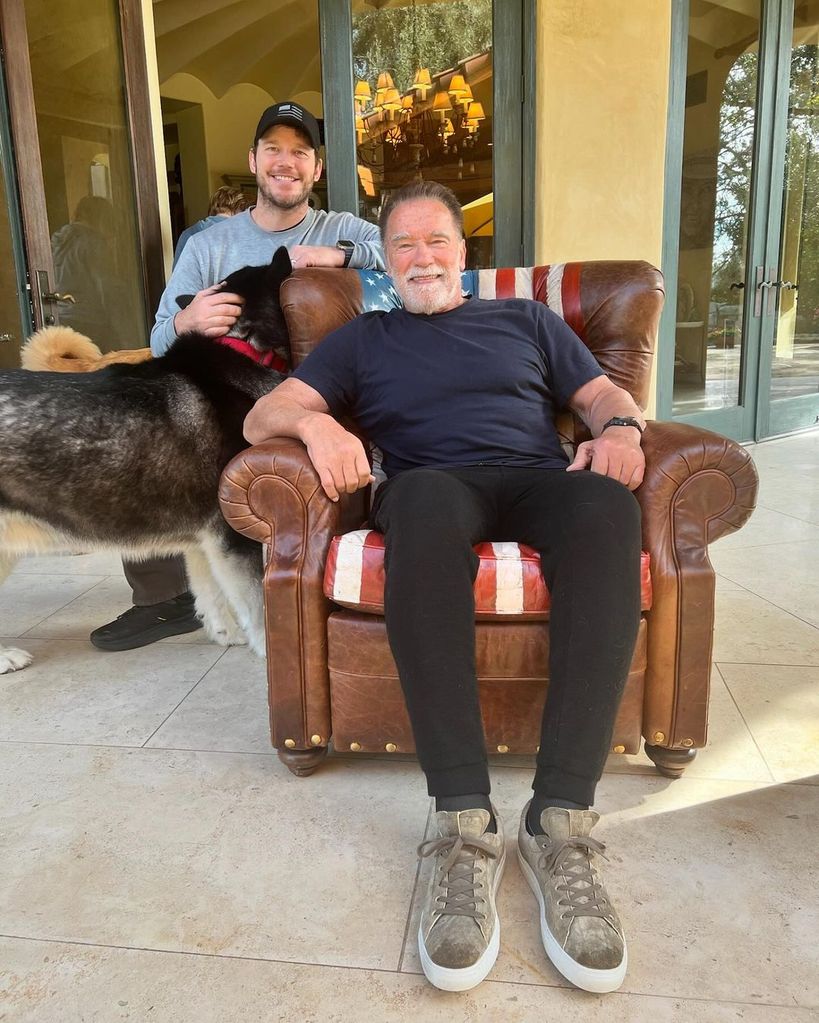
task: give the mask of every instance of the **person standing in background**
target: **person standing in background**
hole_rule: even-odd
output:
[[[229,217],[244,211],[251,205],[249,201],[240,189],[225,185],[218,188],[211,197],[206,217],[189,226],[180,234],[175,247],[173,262],[173,267],[176,266],[183,250],[191,237]]]

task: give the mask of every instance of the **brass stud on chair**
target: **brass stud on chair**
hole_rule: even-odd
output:
[[[690,738],[686,738],[680,741],[683,747],[690,748],[694,746],[694,740]]]
[[[540,745],[537,745],[536,749],[536,753],[539,753],[540,751]]]
[[[664,742],[666,737],[664,732],[660,731],[655,731],[652,737],[652,741],[656,744]]]
[[[505,744],[500,744],[496,747],[498,752],[504,754],[509,752],[509,747]]]
[[[284,742],[284,746],[289,749],[294,749],[296,746],[296,741],[291,738],[287,738]]]
[[[385,750],[389,753],[393,753],[397,751],[397,745],[391,742],[387,742],[385,746]]]
[[[311,744],[315,746],[319,746],[323,745],[323,737],[319,734],[315,734],[311,736]]]
[[[613,752],[619,754],[625,753],[625,746],[621,744],[613,746]]]
[[[362,748],[360,743],[356,742],[352,742],[349,747],[352,752],[359,752]]]

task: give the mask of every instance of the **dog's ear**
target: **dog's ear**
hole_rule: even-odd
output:
[[[292,265],[287,247],[281,246],[276,251],[273,256],[270,266],[270,270],[274,277],[283,279],[291,274],[292,270]]]
[[[184,309],[188,307],[193,300],[195,296],[191,294],[184,295],[180,295],[176,297],[176,301],[180,309]]]

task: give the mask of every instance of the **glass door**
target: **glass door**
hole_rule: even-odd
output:
[[[463,206],[469,267],[528,265],[534,256],[534,219],[528,213],[535,205],[533,115],[535,83],[535,0],[319,0],[325,120],[335,130],[327,136],[328,193],[331,208],[351,210],[373,221],[389,192],[417,178],[440,181],[452,188]]]
[[[5,92],[4,81],[0,67],[0,369],[19,368],[21,344],[31,332],[32,322],[26,287],[26,276],[16,184],[12,154],[10,129],[6,117]]]
[[[759,108],[760,50],[763,32],[761,1],[738,4],[725,0],[715,3],[690,5],[689,12],[674,351],[673,417],[696,422],[738,437],[747,431],[749,362],[759,342],[760,322],[750,303],[754,260],[752,231],[756,157],[762,128]]]
[[[763,359],[758,437],[773,436],[819,424],[819,0],[797,3],[784,60],[788,69],[784,185],[782,193],[778,266],[773,286],[775,310],[770,320],[771,336],[766,347],[771,359]]]
[[[31,301],[36,327],[62,322],[90,337],[103,351],[146,344],[147,324],[124,81],[125,77],[120,43],[119,10],[116,0],[81,0],[71,5],[54,5],[45,0],[3,0],[0,11],[16,176],[18,180]]]
[[[677,264],[666,271],[675,293],[673,394],[670,403],[660,383],[659,415],[695,423],[744,442],[819,424],[819,108],[817,81],[817,44],[819,40],[819,0],[721,0],[705,4],[681,0],[687,16],[687,50]]]
[[[362,0],[352,0],[352,32],[357,141],[356,150],[360,213],[376,223],[383,200],[395,189],[416,180],[433,180],[451,187],[463,208],[468,266],[475,268],[493,266],[493,31],[492,0],[437,0],[419,5],[413,0],[377,10]]]

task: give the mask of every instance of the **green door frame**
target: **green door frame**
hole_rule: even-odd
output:
[[[794,0],[761,0],[761,14],[755,136],[750,191],[749,227],[746,254],[746,286],[743,291],[743,356],[738,405],[731,408],[705,411],[679,416],[673,416],[673,383],[679,234],[689,10],[689,0],[672,0],[671,48],[664,203],[663,266],[668,297],[661,320],[658,359],[657,418],[697,424],[743,442],[760,439],[771,434],[770,393],[774,316],[766,313],[767,299],[763,300],[763,314],[755,317],[756,267],[778,267],[783,189]],[[806,415],[797,405],[807,406],[814,396],[788,403],[787,415],[794,424]]]
[[[495,243],[495,266],[527,265],[534,261],[535,222],[534,209],[535,94],[536,0],[493,0],[493,58],[494,116],[493,164]],[[353,96],[352,45],[352,13],[350,0],[319,0],[319,25],[325,126],[332,126],[325,143],[329,208],[359,214]]]

